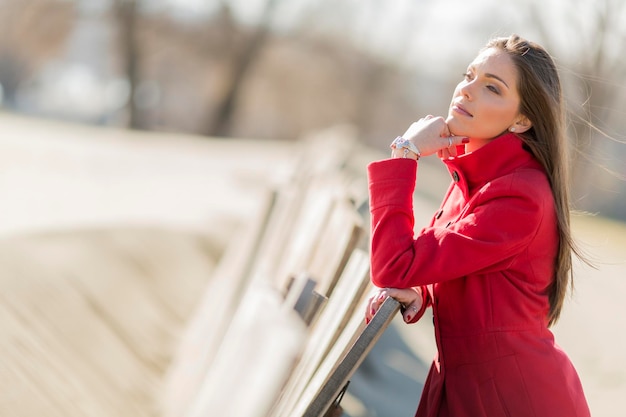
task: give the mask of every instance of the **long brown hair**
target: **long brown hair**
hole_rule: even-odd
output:
[[[548,290],[550,308],[548,318],[550,326],[558,320],[568,288],[573,286],[572,252],[583,259],[573,240],[570,227],[569,186],[565,126],[565,113],[561,85],[557,69],[553,60],[546,50],[539,45],[514,34],[508,37],[495,38],[488,42],[485,49],[496,48],[505,52],[510,56],[517,70],[518,78],[517,86],[520,98],[520,113],[527,117],[532,123],[531,129],[519,135],[545,170],[550,183],[554,198],[558,223],[559,237],[559,247],[555,263],[555,275]]]

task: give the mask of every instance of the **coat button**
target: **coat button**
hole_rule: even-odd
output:
[[[454,171],[452,174],[453,179],[455,182],[459,182],[459,175],[457,171]]]

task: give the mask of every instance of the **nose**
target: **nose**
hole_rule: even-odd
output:
[[[471,99],[471,87],[474,83],[472,81],[468,82],[464,81],[463,83],[462,81],[459,87],[459,93],[468,100]]]

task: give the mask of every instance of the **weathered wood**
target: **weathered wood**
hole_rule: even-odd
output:
[[[326,296],[320,294],[315,291],[313,291],[311,299],[306,309],[302,312],[301,316],[304,322],[309,326],[313,325],[328,300]]]
[[[292,415],[307,417],[323,417],[342,389],[388,326],[400,308],[400,303],[390,298],[384,301],[379,310],[368,325],[359,333],[358,327],[358,321],[363,322],[363,313],[354,315],[350,325],[344,332],[344,340],[349,339],[353,328],[357,325],[355,333],[357,336],[355,341],[343,356],[338,356],[338,352],[342,347],[339,341],[333,353],[329,354],[312,381],[307,387],[297,407]],[[338,362],[335,357],[342,357]]]
[[[283,288],[291,275],[303,271],[312,253],[311,247],[335,198],[346,198],[348,182],[343,173],[346,162],[357,142],[354,129],[347,126],[340,126],[312,133],[300,140],[298,161],[292,175],[281,187],[278,201],[268,227],[271,232],[264,239],[261,246],[257,273],[265,277],[274,277],[279,288]]]
[[[311,332],[301,357],[272,412],[272,416],[293,416],[293,409],[304,389],[343,329],[342,325],[347,317],[351,316],[369,281],[369,259],[366,253],[360,250],[355,250],[339,281],[336,291],[331,297]]]
[[[216,402],[207,386],[221,387],[216,378],[228,352],[226,340],[232,339],[241,325],[227,317],[244,315],[246,299],[254,298],[253,290],[260,284],[270,280],[276,289],[284,289],[291,278],[313,266],[315,273],[310,277],[322,283],[322,287],[299,292],[299,300],[287,297],[284,307],[295,308],[306,324],[314,323],[322,306],[327,300],[326,296],[335,285],[362,231],[362,221],[348,201],[336,202],[345,198],[348,181],[340,172],[352,143],[346,141],[335,158],[323,158],[305,159],[295,172],[291,182],[284,185],[275,196],[274,203],[266,216],[263,231],[256,234],[254,250],[240,250],[239,259],[245,258],[246,268],[235,268],[235,273],[228,271],[223,275],[240,277],[241,281],[231,279],[209,284],[203,306],[196,315],[188,333],[199,335],[191,345],[200,350],[181,350],[182,362],[189,366],[174,368],[179,376],[181,393],[168,387],[169,403],[177,404],[177,408],[169,405],[167,415],[174,417],[185,415],[185,404],[195,404],[193,410],[207,410]],[[302,148],[307,152],[318,152],[320,146],[312,141]],[[335,317],[341,326],[346,320],[346,314]],[[352,299],[348,297],[344,300],[349,309],[353,307]],[[338,337],[335,332],[330,334],[331,339]],[[222,268],[218,268],[215,278],[220,279],[218,275]],[[273,401],[268,391],[266,399]],[[236,256],[230,262],[237,263]],[[233,245],[241,244],[234,239]]]
[[[287,183],[280,187],[278,191],[276,203],[268,220],[267,231],[261,239],[255,261],[253,274],[265,277],[272,277],[276,275],[276,271],[282,260],[285,244],[288,243],[303,203],[302,198],[306,190],[299,187],[295,184],[291,183]]]
[[[210,370],[207,374],[198,393],[185,416],[196,417],[223,415],[231,417],[265,417],[273,402],[291,371],[306,339],[306,326],[295,311],[289,306],[284,306],[282,295],[270,286],[255,282],[244,298],[240,307],[221,343],[220,348]]]
[[[353,154],[358,143],[357,132],[352,125],[337,125],[327,129],[314,131],[300,138],[298,169],[294,174],[294,181],[299,183],[304,186],[309,179],[330,174],[332,175],[345,169],[346,163]]]
[[[325,227],[334,209],[335,204],[342,194],[340,183],[334,176],[313,179],[302,196],[301,206],[289,235],[285,237],[275,248],[278,252],[279,262],[276,263],[276,269],[272,271],[266,269],[259,272],[273,280],[278,288],[284,288],[290,276],[305,271],[310,272],[308,266],[317,247]],[[319,277],[315,274],[311,274],[318,281]]]
[[[337,199],[331,212],[316,243],[311,260],[306,269],[318,282],[317,291],[326,296],[330,296],[342,273],[345,266],[364,233],[364,223],[362,217],[357,213],[353,204],[345,199]]]
[[[184,415],[184,411],[196,395],[217,352],[245,290],[249,284],[261,241],[268,232],[268,223],[277,201],[277,191],[269,191],[257,214],[249,223],[242,226],[237,238],[231,240],[203,294],[197,308],[186,327],[171,364],[165,377],[165,393],[162,406],[166,416],[178,417]]]

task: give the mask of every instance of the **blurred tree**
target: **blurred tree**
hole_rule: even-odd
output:
[[[617,217],[626,217],[626,204],[620,196],[619,189],[625,189],[626,172],[622,161],[626,153],[626,148],[623,144],[624,136],[618,138],[615,132],[626,130],[622,110],[625,96],[623,81],[626,77],[626,63],[621,55],[626,48],[626,3],[622,0],[600,0],[594,1],[574,0],[565,7],[557,7],[553,4],[555,13],[548,13],[551,3],[532,1],[527,9],[545,47],[559,56],[571,123],[570,135],[574,144],[573,169],[574,198],[583,209],[602,212]],[[563,31],[553,30],[556,25]]]
[[[386,107],[408,98],[407,89],[399,80],[408,81],[400,68],[410,44],[420,31],[420,21],[428,16],[422,7],[410,6],[402,18],[386,22],[393,31],[395,42],[382,48],[387,52],[391,49],[398,51],[398,58],[392,63],[371,47],[376,33],[372,28],[380,26],[381,17],[387,13],[388,5],[374,0],[360,2],[358,7],[349,2],[322,1],[310,2],[301,1],[297,4],[283,4],[275,0],[266,2],[257,24],[250,30],[234,21],[228,0],[221,2],[221,16],[217,20],[231,35],[226,43],[224,58],[227,69],[205,132],[210,135],[227,136],[241,132],[240,126],[234,126],[235,118],[241,114],[250,91],[252,79],[258,81],[260,69],[265,69],[266,82],[270,81],[270,72],[278,70],[262,56],[272,56],[275,49],[285,47],[286,43],[299,43],[301,49],[313,55],[311,62],[324,63],[330,56],[334,64],[334,79],[323,80],[326,72],[320,68],[317,80],[307,72],[315,70],[305,63],[310,60],[294,50],[291,59],[287,58],[280,62],[282,79],[274,81],[274,94],[279,92],[292,98],[274,100],[292,103],[284,109],[282,125],[290,125],[305,101],[315,102],[315,98],[303,93],[309,88],[302,83],[291,83],[289,78],[321,84],[315,87],[314,96],[325,91],[327,103],[317,109],[309,107],[310,112],[319,114],[318,119],[330,121],[328,116],[322,116],[334,107],[337,111],[336,117],[355,125],[372,136],[388,127],[390,120],[380,122],[384,117],[394,113],[416,113],[415,102],[404,111],[392,111]],[[283,16],[290,6],[291,24],[286,30]],[[382,99],[388,95],[397,96],[385,104]],[[311,128],[307,122],[300,125],[301,129]],[[273,101],[268,93],[266,105]]]
[[[391,133],[378,115],[387,113],[383,110],[385,106],[379,99],[387,91],[406,91],[406,87],[393,84],[409,81],[409,77],[402,74],[401,66],[407,58],[407,51],[412,50],[412,42],[423,34],[420,29],[424,21],[430,17],[428,8],[423,8],[424,4],[410,3],[403,16],[394,22],[394,30],[395,34],[393,44],[385,46],[386,51],[397,51],[393,61],[382,64],[382,57],[371,59],[354,69],[354,74],[357,78],[359,86],[356,90],[355,99],[357,107],[354,123],[359,128],[361,135],[378,134],[386,140]],[[360,7],[369,9],[361,21],[360,27],[355,34],[358,44],[358,39],[367,39],[371,33],[371,29],[379,25],[380,17],[385,14],[386,3],[375,0],[361,2]],[[411,102],[407,99],[405,105],[408,109],[407,116],[420,114],[420,111],[426,111],[419,108],[422,103],[418,99]],[[416,115],[412,118],[407,118],[405,125],[400,125],[396,128],[401,130],[415,119]],[[345,11],[344,21],[355,11],[351,8]],[[334,6],[334,2],[326,6]]]
[[[10,108],[14,108],[20,86],[31,79],[51,58],[58,54],[64,45],[68,35],[73,27],[76,11],[73,2],[58,0],[0,0],[0,27],[2,31],[0,38],[0,84],[3,90],[3,104]]]
[[[216,104],[213,116],[209,118],[209,125],[205,133],[212,136],[228,136],[231,130],[237,98],[243,85],[246,76],[253,66],[258,56],[267,42],[270,32],[273,17],[279,2],[275,0],[268,0],[265,4],[259,21],[254,29],[243,38],[241,42],[232,44],[231,54],[228,58],[230,70],[220,97]],[[228,4],[221,2],[222,16],[228,23],[231,18]]]
[[[140,110],[137,105],[137,92],[140,81],[140,70],[139,66],[141,55],[141,48],[138,42],[137,35],[138,0],[114,0],[113,7],[113,15],[116,21],[118,32],[118,47],[121,55],[124,75],[128,82],[129,88],[129,98],[126,104],[126,108],[128,115],[128,127],[135,129],[146,128],[141,117]]]

